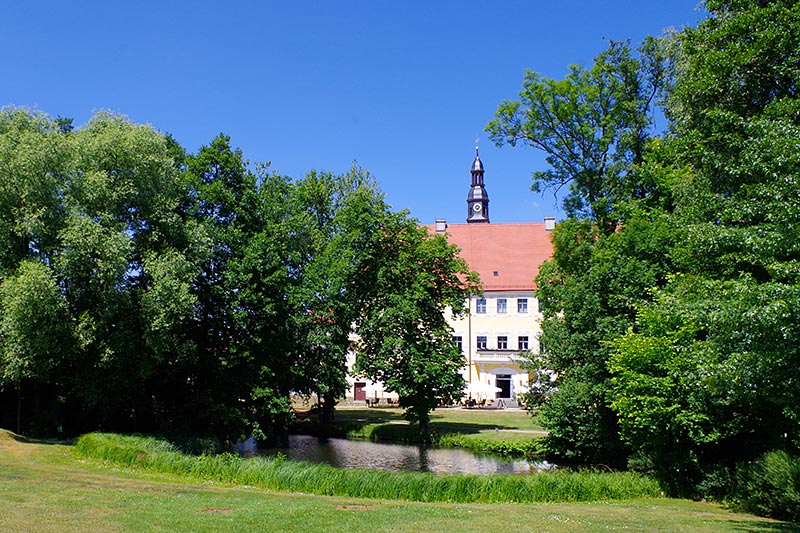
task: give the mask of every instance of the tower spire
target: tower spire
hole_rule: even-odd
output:
[[[471,168],[471,187],[467,199],[468,208],[467,223],[489,223],[489,216],[488,209],[489,199],[484,186],[484,167],[479,155],[479,150],[476,145],[476,155]]]

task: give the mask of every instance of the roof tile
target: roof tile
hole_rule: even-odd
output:
[[[550,231],[546,231],[544,223],[497,223],[493,224],[448,224],[446,233],[449,242],[458,246],[461,250],[461,255],[466,261],[471,269],[479,273],[485,292],[513,291],[529,291],[535,288],[534,280],[542,263],[551,258],[553,249]],[[435,232],[435,225],[427,225],[429,231]]]

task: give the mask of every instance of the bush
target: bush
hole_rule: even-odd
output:
[[[740,504],[743,510],[759,515],[784,520],[800,522],[800,457],[792,456],[782,451],[774,451],[766,454],[752,464],[740,469],[738,478],[739,496]]]

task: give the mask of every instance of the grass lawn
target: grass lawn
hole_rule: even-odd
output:
[[[477,440],[481,441],[515,443],[531,441],[546,434],[542,428],[536,425],[526,411],[515,409],[479,409],[445,408],[436,410],[431,413],[431,430],[439,434],[455,434],[462,435],[469,441]],[[343,406],[337,408],[335,421],[340,422],[362,422],[364,427],[390,424],[407,424],[402,415],[403,409],[389,407],[365,408],[358,406]],[[378,437],[381,441],[384,437]]]
[[[535,425],[526,411],[515,409],[479,409],[446,408],[434,410],[431,414],[432,427],[439,427],[470,428],[478,430],[492,430],[496,428],[510,430],[542,431],[541,427]],[[371,408],[342,406],[336,408],[336,419],[363,419],[371,421],[403,421],[403,409],[384,407]]]
[[[225,486],[192,479],[116,469],[98,462],[79,459],[69,445],[20,441],[0,429],[0,532],[26,531],[240,531],[321,532],[384,531],[415,532],[438,531],[481,532],[498,530],[556,532],[614,530],[660,532],[786,532],[799,530],[792,525],[727,511],[716,505],[664,498],[608,503],[513,505],[424,504],[407,502],[273,493],[246,487]]]

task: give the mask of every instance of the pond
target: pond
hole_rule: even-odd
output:
[[[328,464],[342,468],[362,468],[394,471],[407,470],[446,474],[491,474],[495,473],[518,474],[526,474],[540,470],[552,469],[553,465],[543,462],[508,459],[492,456],[480,456],[461,449],[438,449],[421,446],[383,443],[336,438],[320,439],[316,437],[301,435],[290,435],[289,448],[271,449],[261,449],[258,453],[262,455],[284,454],[288,459]]]

